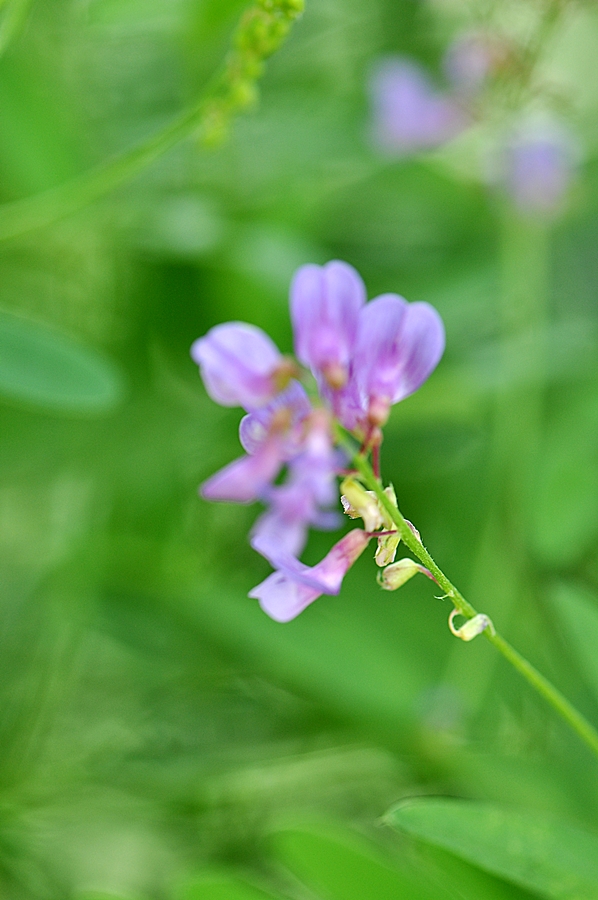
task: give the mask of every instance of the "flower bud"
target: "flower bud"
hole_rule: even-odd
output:
[[[395,530],[397,526],[384,507],[379,503],[383,521],[385,528],[389,530]],[[398,510],[396,494],[393,485],[389,485],[384,489],[384,493],[391,504],[396,509]]]
[[[385,534],[378,537],[378,544],[375,556],[376,564],[381,568],[393,563],[400,540],[400,536],[398,532]]]
[[[392,591],[399,588],[419,572],[432,577],[427,569],[410,558],[404,558],[391,565],[387,566],[378,576],[378,581],[381,587],[385,590]]]
[[[353,478],[344,478],[341,487],[341,500],[345,513],[351,518],[362,517],[365,531],[372,532],[379,530],[383,523],[383,516],[375,494],[364,489],[362,485]]]
[[[405,520],[408,526],[419,542],[422,543],[422,541],[420,533],[416,527],[407,519]],[[395,500],[395,504],[396,506],[396,502]]]
[[[449,628],[453,635],[464,641],[468,642],[472,640],[486,629],[490,628],[490,633],[494,633],[494,627],[490,618],[484,614],[478,614],[469,619],[459,628],[454,627],[454,618],[461,614],[458,609],[453,609],[449,617]]]

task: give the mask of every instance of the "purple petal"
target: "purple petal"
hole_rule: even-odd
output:
[[[441,318],[434,308],[425,303],[408,303],[398,295],[388,294],[379,297],[368,304],[361,312],[358,338],[353,369],[354,375],[366,405],[378,400],[388,404],[395,403],[412,393],[423,383],[437,365],[444,348],[444,329]]]
[[[396,403],[413,393],[424,383],[436,367],[442,356],[445,346],[445,332],[442,320],[435,308],[424,302],[416,302],[408,305],[407,313],[404,319],[399,340],[402,350],[401,362],[392,402]]]
[[[271,541],[277,541],[291,557],[300,555],[306,544],[308,527],[307,520],[299,517],[290,518],[284,517],[276,512],[268,511],[257,519],[252,531],[252,542],[256,539],[268,541],[268,546]]]
[[[301,267],[295,275],[291,287],[291,315],[295,338],[295,348],[298,359],[316,374],[323,375],[340,387],[347,376],[356,334],[359,311],[366,301],[365,287],[358,273],[348,263],[333,261],[324,266],[308,265]]]
[[[381,296],[367,304],[360,314],[359,329],[353,367],[353,372],[361,393],[367,403],[371,397],[385,396],[389,401],[394,393],[394,386],[401,357],[401,347],[399,341],[403,320],[407,312],[408,304],[403,298],[393,294]]]
[[[360,529],[354,529],[336,544],[319,564],[311,569],[275,547],[275,541],[262,541],[262,551],[272,564],[276,558],[280,564],[279,570],[274,572],[264,581],[250,591],[249,596],[258,599],[263,610],[276,621],[285,622],[294,618],[322,594],[338,594],[344,576],[349,568],[369,543],[368,535]],[[254,546],[261,542],[256,539]]]
[[[291,579],[281,572],[276,571],[249,592],[249,597],[259,600],[261,608],[274,620],[283,623],[290,621],[295,618],[311,603],[320,596],[321,592]]]
[[[317,510],[315,513],[313,519],[309,522],[313,527],[323,531],[335,531],[340,529],[344,522],[343,517],[340,513],[330,510]]]
[[[353,529],[331,548],[328,554],[314,567],[307,566],[291,555],[274,540],[266,539],[263,535],[252,539],[252,546],[269,561],[272,566],[282,572],[290,578],[319,592],[334,595],[339,593],[343,578],[348,570],[369,543],[370,536],[361,529]]]
[[[267,437],[275,416],[284,411],[288,411],[288,428],[289,432],[304,420],[313,408],[305,390],[299,382],[293,380],[289,386],[266,405],[245,416],[241,421],[239,429],[240,442],[247,453],[254,454]]]
[[[200,489],[201,496],[205,499],[215,501],[227,501],[241,503],[250,503],[261,497],[267,487],[277,475],[283,462],[278,442],[269,441],[265,443],[255,455],[240,457],[223,468],[205,482]]]
[[[329,414],[321,409],[313,412],[307,424],[301,451],[289,466],[289,483],[296,491],[312,498],[314,506],[331,506],[338,497],[336,477],[347,461],[346,456],[334,447],[333,442]]]
[[[274,376],[282,358],[274,343],[262,330],[249,324],[238,322],[229,322],[214,327],[203,337],[195,341],[191,348],[191,356],[200,367],[202,377],[208,393],[215,401],[225,406],[241,406],[250,411],[269,402],[277,392]]]
[[[321,393],[323,397],[329,404],[338,420],[347,430],[352,431],[356,428],[362,419],[365,411],[356,380],[352,377],[346,386],[339,390],[332,390],[326,386],[321,387]]]

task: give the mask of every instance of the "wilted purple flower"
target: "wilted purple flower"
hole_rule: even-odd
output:
[[[240,406],[250,411],[267,404],[289,381],[292,374],[288,361],[282,356],[270,338],[260,329],[250,324],[239,322],[229,322],[214,327],[203,337],[195,341],[191,348],[191,356],[200,367],[202,377],[209,395],[218,403],[225,406]]]
[[[374,120],[374,137],[379,146],[388,151],[403,154],[434,148],[458,134],[467,125],[467,118],[464,112],[450,95],[435,90],[423,69],[415,62],[399,57],[384,59],[376,68],[370,81]]]
[[[438,363],[444,350],[445,338],[442,320],[434,308],[424,302],[408,303],[396,294],[384,294],[369,303],[361,310],[353,370],[362,405],[370,424],[381,425],[386,422],[391,406],[413,393],[429,376]]]
[[[553,122],[528,123],[517,130],[505,144],[500,162],[499,176],[506,190],[520,210],[527,213],[550,214],[556,212],[563,202],[572,178],[576,161],[577,149],[573,136],[562,126]]]
[[[293,619],[322,594],[334,595],[338,594],[345,574],[366,547],[370,539],[367,533],[359,529],[354,529],[335,544],[321,562],[313,567],[306,566],[273,541],[256,538],[251,542],[254,548],[267,558],[276,571],[249,592],[249,596],[258,599],[263,610],[272,618],[280,622],[286,622]]]
[[[291,284],[290,299],[291,318],[293,323],[296,355],[324,384],[336,389],[343,387],[348,381],[350,363],[355,342],[359,312],[366,300],[365,286],[358,273],[348,263],[333,261],[323,266],[311,265],[302,266],[295,275]]]

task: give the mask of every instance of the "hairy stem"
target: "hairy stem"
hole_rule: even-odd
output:
[[[585,718],[564,696],[561,692],[499,634],[494,629],[488,628],[483,633],[502,655],[554,709],[598,757],[598,732]],[[365,486],[373,491],[389,516],[396,525],[402,540],[418,559],[434,576],[438,584],[460,613],[468,619],[478,614],[474,608],[450,581],[412,531],[402,514],[390,501],[384,492],[381,482],[375,476],[369,463],[363,454],[358,453],[353,456],[353,464]]]
[[[195,135],[206,145],[218,144],[225,138],[235,115],[255,104],[257,97],[256,85],[263,72],[265,60],[282,45],[295,19],[302,13],[303,0],[257,0],[242,17],[235,33],[231,50],[220,73],[210,83],[201,98],[161,131],[142,144],[63,184],[37,195],[0,206],[0,240],[8,240],[50,224],[85,207],[127,181],[182,140]],[[20,9],[25,0],[18,0]]]

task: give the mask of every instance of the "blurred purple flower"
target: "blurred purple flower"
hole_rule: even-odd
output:
[[[480,90],[488,78],[507,57],[508,48],[494,36],[486,32],[480,31],[470,31],[460,35],[449,45],[444,58],[444,70],[447,77],[457,90],[466,94],[473,94]]]
[[[503,185],[517,207],[523,212],[549,215],[558,211],[564,200],[572,179],[576,162],[577,150],[573,136],[560,125],[549,123],[538,125],[527,125],[515,132],[504,147],[501,162],[501,173]]]
[[[287,622],[294,618],[322,594],[335,595],[339,593],[345,574],[366,547],[370,539],[369,535],[360,529],[354,529],[333,546],[327,555],[314,567],[306,566],[282,548],[276,540],[270,540],[260,536],[253,539],[252,546],[267,559],[276,570],[261,583],[250,591],[249,596],[258,599],[263,610],[272,618],[280,622]]]
[[[383,150],[401,154],[407,154],[436,147],[458,134],[467,125],[467,117],[454,99],[434,88],[422,67],[410,60],[399,57],[382,60],[375,69],[370,82],[374,121],[374,139]]]
[[[250,324],[239,322],[228,322],[214,327],[203,337],[195,341],[191,348],[191,356],[200,367],[202,377],[208,393],[215,401],[224,406],[240,406],[250,411],[266,404],[288,383],[292,374],[288,362],[280,353],[270,338],[260,329]]]

